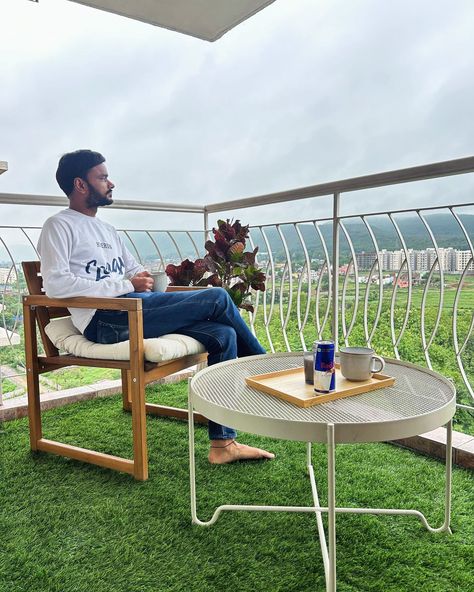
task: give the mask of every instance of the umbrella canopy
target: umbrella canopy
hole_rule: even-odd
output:
[[[69,0],[82,4],[183,33],[209,41],[215,41],[228,31],[257,12],[274,2],[274,0]]]

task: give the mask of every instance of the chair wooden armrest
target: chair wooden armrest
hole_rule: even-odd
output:
[[[40,306],[58,308],[82,308],[127,311],[135,311],[142,310],[142,298],[105,298],[89,297],[57,298],[52,298],[45,295],[30,295],[23,296],[23,301],[30,306]]]
[[[138,480],[148,479],[148,458],[146,432],[146,413],[188,420],[188,410],[145,403],[145,386],[151,382],[206,361],[207,353],[193,354],[160,363],[145,362],[143,336],[142,298],[99,298],[81,297],[61,299],[47,297],[43,292],[39,261],[22,262],[25,278],[30,294],[23,297],[23,306],[28,399],[28,409],[31,449],[52,453],[131,474]],[[131,460],[43,438],[41,416],[39,377],[40,373],[73,365],[121,369],[123,408],[132,412],[133,456]],[[68,307],[127,311],[130,337],[130,360],[93,359],[62,355],[48,337],[44,329],[53,318],[69,316]],[[46,356],[38,355],[36,324],[39,330]],[[194,419],[203,423],[208,421],[198,414],[194,414]]]

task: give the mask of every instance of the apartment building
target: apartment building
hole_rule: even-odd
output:
[[[446,272],[462,272],[469,263],[469,271],[474,271],[474,264],[470,250],[463,251],[449,248],[438,248],[439,258],[439,265],[442,270]],[[429,271],[435,263],[437,258],[437,251],[433,248],[429,248],[422,250],[408,249],[408,263],[412,271],[423,272]],[[379,262],[383,270],[390,271],[398,271],[406,259],[404,250],[389,251],[382,249],[378,254]],[[367,270],[371,268],[377,257],[375,252],[361,252],[356,254],[356,259],[359,270]]]

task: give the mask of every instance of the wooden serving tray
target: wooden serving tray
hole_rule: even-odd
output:
[[[396,380],[392,377],[379,373],[373,375],[371,379],[364,381],[356,382],[345,379],[340,372],[339,364],[336,364],[336,390],[329,393],[315,393],[313,385],[305,383],[304,368],[296,368],[264,374],[245,377],[247,385],[258,390],[277,397],[304,408],[330,401],[363,393],[393,385]]]

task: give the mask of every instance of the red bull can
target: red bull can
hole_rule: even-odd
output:
[[[314,365],[314,391],[318,393],[328,393],[335,390],[336,385],[335,362],[335,346],[333,341],[328,340],[324,341],[316,341],[313,343]]]

